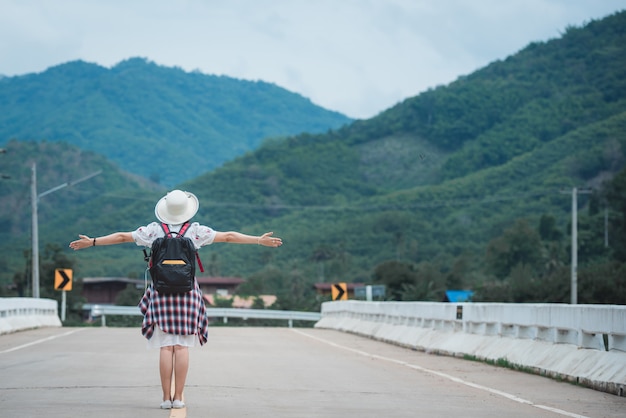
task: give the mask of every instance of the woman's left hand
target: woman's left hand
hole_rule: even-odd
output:
[[[264,234],[258,239],[258,244],[261,245],[269,247],[278,247],[282,245],[282,239],[277,237],[273,237],[273,232],[268,232]]]

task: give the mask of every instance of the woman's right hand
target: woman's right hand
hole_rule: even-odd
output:
[[[79,235],[79,239],[71,242],[68,246],[74,250],[78,250],[86,248],[90,246],[93,246],[93,239],[88,236],[84,235]]]

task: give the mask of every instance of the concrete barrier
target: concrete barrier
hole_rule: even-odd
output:
[[[57,301],[49,299],[27,298],[0,298],[0,335],[17,331],[33,328],[55,326],[62,326],[58,313],[58,305]]]
[[[357,334],[422,351],[493,362],[551,377],[562,379],[621,396],[626,396],[626,306],[605,305],[522,304],[402,302],[339,301],[323,303],[322,318],[314,326],[318,328],[328,328]]]

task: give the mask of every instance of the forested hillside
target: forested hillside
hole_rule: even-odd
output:
[[[594,193],[578,195],[580,303],[626,303],[626,223],[624,217],[626,201],[626,13],[619,13],[579,28],[569,27],[561,38],[533,44],[456,81],[413,97],[369,120],[358,121],[326,133],[305,133],[266,141],[258,149],[178,186],[197,194],[202,204],[196,220],[220,230],[236,230],[257,234],[270,230],[285,240],[278,251],[248,246],[213,245],[200,251],[206,268],[213,274],[242,276],[249,279],[242,292],[279,294],[280,307],[310,308],[314,281],[343,281],[387,284],[389,298],[397,300],[442,300],[444,289],[469,288],[476,291],[475,300],[531,302],[568,302],[572,188],[588,189]],[[95,235],[130,229],[152,220],[153,207],[161,192],[144,192],[130,201],[113,189],[74,208],[65,205],[43,230],[47,240],[65,245],[80,231]],[[143,273],[140,251],[131,245],[70,254],[79,276],[130,274],[139,278]]]
[[[351,121],[345,116],[314,105],[310,100],[274,85],[260,81],[253,82],[160,66],[139,57],[122,62],[109,69],[81,61],[71,62],[53,67],[42,73],[0,78],[0,147],[11,139],[61,141],[104,155],[125,170],[142,176],[169,187],[211,170],[225,162],[256,148],[265,138],[286,136],[306,132],[323,132]]]
[[[276,142],[185,185],[186,189],[195,190],[209,208],[207,220],[217,226],[255,225],[258,230],[266,224],[284,236],[286,244],[278,256],[300,274],[305,269],[310,280],[383,281],[386,276],[376,268],[389,262],[399,263],[409,279],[396,286],[396,298],[438,299],[447,287],[483,288],[483,298],[510,297],[512,271],[540,282],[550,274],[558,274],[559,292],[532,296],[541,301],[568,301],[569,240],[572,187],[595,189],[594,195],[580,195],[580,260],[584,267],[610,258],[610,249],[601,245],[604,229],[598,218],[606,205],[614,230],[619,230],[619,198],[611,205],[606,201],[604,183],[623,169],[626,156],[626,12],[578,28],[568,27],[562,38],[543,43],[533,43],[521,51],[447,85],[420,94],[367,121],[359,121],[325,135],[300,135]],[[542,224],[545,237],[560,236],[559,240],[534,241],[532,257],[527,259],[516,253],[499,255],[510,264],[498,269],[492,246],[513,227],[517,234],[538,233]],[[244,256],[245,249],[224,250],[227,266]],[[596,199],[593,213],[585,211],[591,199]],[[508,290],[498,297],[489,295],[503,287]],[[510,241],[503,248],[516,248]]]

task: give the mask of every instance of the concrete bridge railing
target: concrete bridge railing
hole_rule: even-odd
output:
[[[9,333],[26,329],[48,326],[61,326],[62,324],[58,314],[58,305],[57,301],[49,299],[29,298],[0,298],[0,334]]]
[[[503,360],[507,363],[540,374],[572,381],[600,390],[624,396],[626,384],[626,306],[607,305],[462,303],[341,301],[323,303],[322,318],[314,325],[319,328],[329,328],[357,334],[423,351],[497,362]]]

